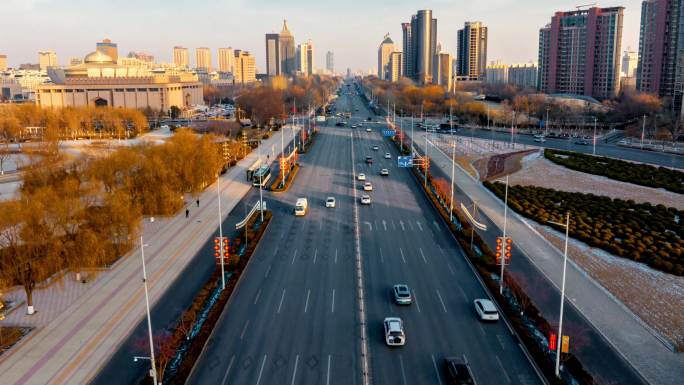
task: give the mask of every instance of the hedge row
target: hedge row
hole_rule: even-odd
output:
[[[566,231],[562,227],[549,222],[564,222],[566,213],[570,212],[570,235],[590,246],[602,249],[615,255],[646,264],[654,269],[684,277],[684,211],[659,205],[654,206],[649,203],[639,203],[590,194],[567,192],[533,186],[509,186],[508,205],[515,211],[544,225],[549,225],[560,231]],[[485,182],[483,184],[503,200],[505,184]]]
[[[560,150],[545,149],[544,156],[551,161],[555,163],[577,171],[603,176],[620,181],[655,188],[662,188],[677,193],[684,194],[684,173],[679,171],[667,168],[629,162],[616,159]]]

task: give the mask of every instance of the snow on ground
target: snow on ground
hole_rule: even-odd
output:
[[[591,193],[626,200],[633,200],[640,203],[649,202],[653,204],[662,204],[668,207],[673,207],[680,210],[684,210],[684,200],[680,194],[667,191],[663,189],[658,189],[617,181],[601,176],[575,171],[547,160],[540,152],[526,156],[523,160],[522,169],[509,177],[509,184],[514,185],[526,185],[542,187],[571,192]]]
[[[568,256],[587,273],[647,324],[659,334],[680,347],[684,347],[684,317],[681,312],[684,307],[684,277],[677,276],[657,271],[643,264],[613,255],[602,250],[589,247],[585,243],[572,239],[568,247]],[[534,227],[559,250],[563,249],[564,235],[550,228],[535,223]]]

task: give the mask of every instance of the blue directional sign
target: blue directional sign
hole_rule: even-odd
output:
[[[396,159],[398,159],[398,167],[403,168],[409,168],[413,166],[413,157],[411,156],[400,156]]]
[[[383,129],[382,131],[382,135],[385,137],[392,137],[396,135],[396,131],[395,130],[387,129]]]

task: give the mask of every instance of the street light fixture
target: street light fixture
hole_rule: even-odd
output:
[[[149,337],[150,351],[151,373],[153,380],[153,384],[158,384],[157,379],[157,375],[156,371],[154,347],[152,330],[150,309],[149,302],[149,296],[148,291],[146,269],[145,265],[144,250],[145,245],[143,242],[143,238],[141,234],[140,240],[141,258],[142,261],[143,279],[147,318],[148,333]]]
[[[565,286],[566,278],[567,256],[568,245],[569,231],[569,223],[570,213],[568,212],[566,216],[566,224],[559,223],[550,221],[547,223],[555,224],[562,227],[565,227],[566,232],[565,236],[564,255],[563,269],[562,278],[561,293],[560,312],[558,332],[558,339],[561,340],[562,338],[562,330],[563,322],[564,306]],[[557,347],[555,369],[555,373],[558,378],[560,378],[559,367],[560,369],[560,364],[561,344],[558,342]]]
[[[506,240],[507,218],[507,207],[508,193],[509,177],[506,175],[505,195],[504,208],[504,218],[503,233],[502,238]],[[505,265],[503,255],[501,259],[500,283],[500,294],[503,294],[504,270]]]

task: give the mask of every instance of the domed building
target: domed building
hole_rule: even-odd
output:
[[[174,106],[183,109],[203,104],[203,88],[196,75],[192,73],[168,69],[160,70],[152,63],[129,59],[115,59],[99,49],[86,55],[81,64],[62,68],[50,68],[48,72],[51,82],[37,88],[37,103],[43,107],[56,107],[103,106],[144,109],[167,112]]]

